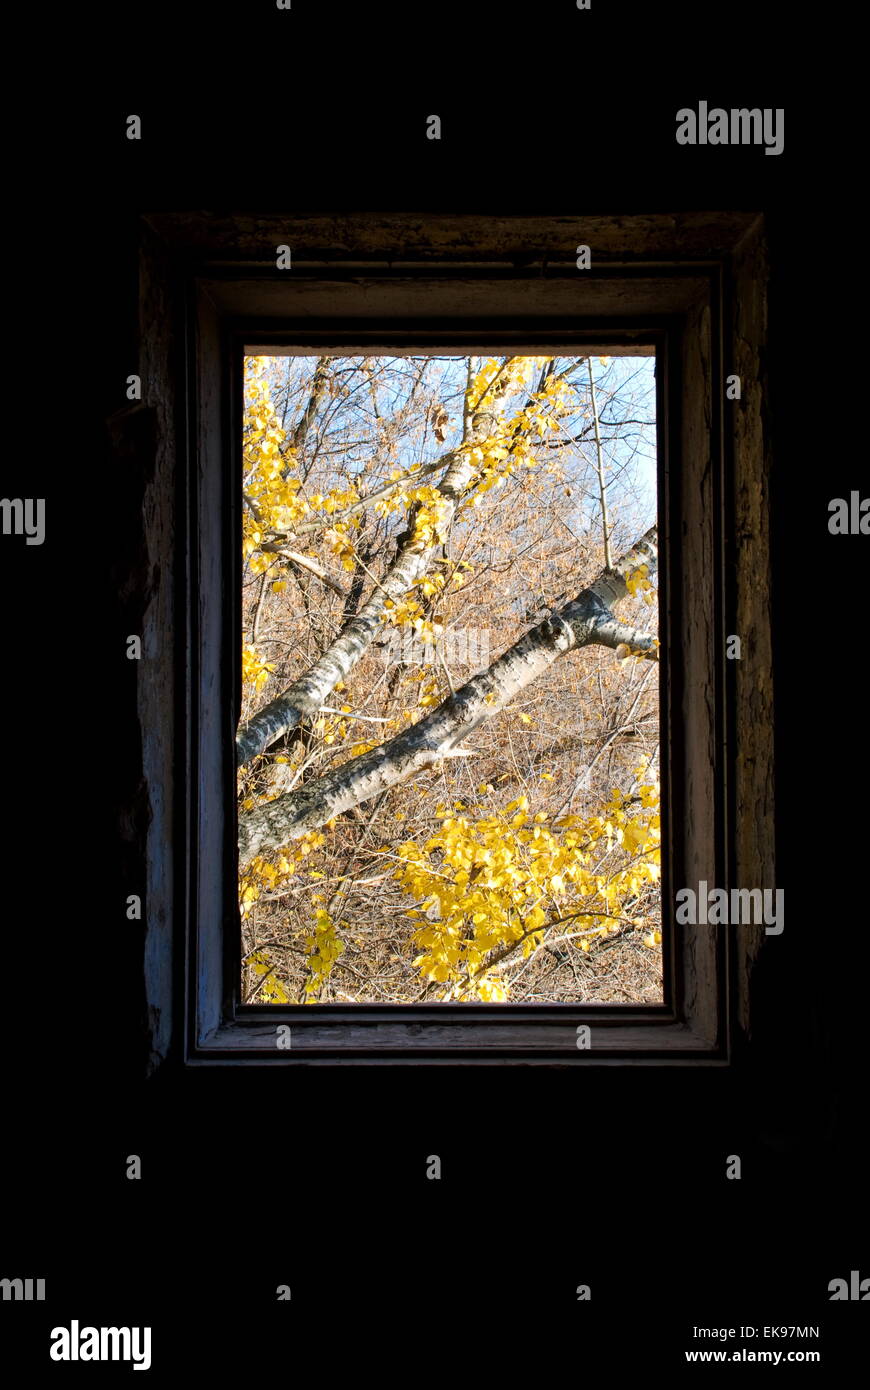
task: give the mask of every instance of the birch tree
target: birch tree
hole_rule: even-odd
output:
[[[502,713],[516,696],[566,652],[592,644],[654,655],[658,639],[618,621],[612,607],[628,593],[628,580],[654,575],[657,561],[657,531],[653,527],[612,569],[604,571],[594,584],[525,635],[484,672],[472,678],[430,714],[402,734],[293,792],[280,796],[241,818],[239,833],[240,864],[244,867],[257,853],[282,847],[307,830],[317,829],[336,816],[368,800],[443,758],[474,755],[460,746],[481,723]]]
[[[569,655],[600,648],[648,666],[658,647],[654,633],[616,611],[641,593],[650,602],[657,557],[657,528],[647,528],[612,564],[602,449],[616,423],[599,417],[589,361],[539,358],[466,359],[461,388],[452,362],[432,388],[433,359],[390,363],[320,358],[311,376],[279,385],[262,358],[247,363],[244,478],[248,632],[243,654],[245,705],[238,738],[240,777],[239,854],[243,919],[251,922],[255,903],[292,898],[323,870],[314,869],[343,824],[365,824],[371,852],[416,903],[404,913],[406,941],[425,948],[413,961],[425,991],[443,999],[505,999],[511,966],[534,955],[559,927],[581,951],[618,922],[647,925],[646,909],[657,878],[657,791],[650,763],[624,792],[611,788],[596,817],[571,815],[580,782],[563,797],[569,813],[545,828],[550,812],[537,811],[531,841],[524,834],[528,797],[458,828],[442,813],[440,836],[387,847],[370,843],[381,809],[424,777],[451,780],[445,769],[491,763],[487,729],[507,735],[517,764],[511,722],[533,723],[518,706],[551,682],[556,664]],[[310,892],[315,917],[296,948],[305,964],[299,997],[316,1000],[340,971],[349,928],[336,915],[368,880],[339,874],[334,892]],[[497,607],[508,598],[532,618],[499,653],[463,680],[439,647],[452,608]],[[247,929],[246,962],[256,998],[288,998],[268,949]],[[600,501],[605,563],[583,583],[594,556],[576,514],[584,495]],[[424,642],[429,660],[376,667],[386,634]],[[624,736],[642,699],[642,681],[625,722],[616,722],[581,771],[587,779]],[[567,451],[576,456],[588,435],[596,450],[587,493],[562,466]],[[612,841],[622,847],[619,869],[590,877],[583,844],[612,857]],[[495,833],[507,874],[489,872],[485,840]],[[415,707],[395,712],[408,681],[416,682]],[[545,593],[523,596],[522,583],[535,569]],[[292,650],[297,671],[271,694]],[[509,531],[515,544],[505,552],[487,540]],[[278,662],[260,649],[270,632]],[[537,755],[523,749],[528,778]],[[593,391],[580,391],[581,367]]]

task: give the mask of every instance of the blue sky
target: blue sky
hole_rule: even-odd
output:
[[[349,441],[346,432],[337,433],[334,450],[328,437],[331,402],[321,402],[319,425],[326,423],[321,456],[328,458],[337,478],[351,479],[368,464],[370,484],[373,457],[378,446],[375,410],[387,418],[406,401],[414,377],[426,363],[425,386],[434,398],[444,403],[450,419],[443,445],[438,445],[429,429],[425,438],[405,439],[389,460],[381,460],[380,470],[431,461],[460,439],[462,416],[462,397],[466,382],[466,359],[458,354],[419,354],[406,358],[385,356],[367,359],[359,355],[342,357],[336,365],[348,393],[343,411],[345,421],[360,422]],[[654,522],[656,514],[655,358],[613,355],[605,366],[595,355],[593,363],[614,546],[627,545]],[[562,456],[572,476],[576,526],[581,530],[598,529],[600,522],[595,441],[591,431]],[[295,355],[273,359],[274,381],[279,390],[290,380],[294,388],[287,410],[287,427],[296,420],[307,399],[316,358]],[[590,429],[590,419],[581,417],[580,408],[588,403],[588,371],[585,362],[571,370],[578,387],[578,416],[564,423],[565,437]],[[375,392],[360,368],[365,360],[378,364]],[[557,359],[557,371],[563,371],[573,360],[568,356]],[[627,420],[618,432],[606,422]]]

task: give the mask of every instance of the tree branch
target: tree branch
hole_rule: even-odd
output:
[[[236,736],[237,766],[245,765],[306,718],[315,714],[338,682],[346,678],[371,644],[378,631],[388,601],[397,602],[426,574],[441,545],[440,539],[429,545],[416,535],[415,520],[420,504],[414,504],[410,509],[407,528],[399,537],[397,553],[388,571],[359,613],[350,618],[334,641],[308,671],[279,696],[261,709]],[[495,401],[507,388],[507,360],[483,395],[492,397],[494,403],[484,408],[475,405],[462,447],[444,455],[445,472],[436,487],[442,498],[441,531],[450,526],[458,504],[473,483],[476,466],[472,453],[473,446],[484,439],[494,420]],[[468,411],[470,380],[465,404]],[[408,481],[414,486],[413,475]]]
[[[522,637],[487,670],[476,675],[423,719],[391,740],[311,782],[239,818],[239,861],[242,868],[260,852],[276,849],[446,757],[464,755],[458,746],[481,724],[498,713],[567,651],[593,644],[615,647],[622,641],[641,651],[654,647],[655,639],[615,621],[610,607],[628,594],[626,580],[644,563],[652,575],[657,563],[657,527],[653,527],[612,568],[604,570],[592,585]]]

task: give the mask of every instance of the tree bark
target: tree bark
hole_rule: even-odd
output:
[[[396,558],[362,609],[346,623],[339,635],[310,669],[281,695],[262,708],[236,736],[237,766],[245,765],[305,719],[313,717],[339,681],[344,680],[365,653],[381,628],[381,621],[388,599],[397,604],[426,572],[441,548],[441,541],[428,545],[415,537],[416,504],[410,511],[408,528],[399,538]],[[436,488],[445,502],[441,518],[442,530],[449,527],[459,502],[470,486],[477,468],[471,451],[492,429],[495,417],[491,410],[479,410],[469,419],[466,404],[466,423],[460,448],[444,456],[446,469]],[[503,393],[504,385],[489,388],[494,397]]]
[[[624,644],[636,651],[652,651],[656,639],[617,621],[610,609],[627,594],[626,579],[643,563],[652,575],[657,565],[657,527],[653,527],[609,570],[604,570],[595,583],[523,636],[486,671],[474,676],[427,717],[385,744],[239,818],[239,862],[242,869],[254,856],[285,844],[446,757],[471,755],[457,747],[482,723],[498,713],[567,651],[594,643],[612,648]]]

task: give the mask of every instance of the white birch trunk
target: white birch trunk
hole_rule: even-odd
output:
[[[614,648],[623,643],[635,650],[651,651],[656,639],[617,621],[610,609],[627,594],[626,578],[644,563],[652,576],[657,564],[657,527],[653,527],[609,570],[604,570],[595,583],[521,638],[486,670],[468,681],[429,715],[389,741],[309,783],[239,818],[239,863],[242,868],[255,856],[283,845],[446,757],[466,755],[457,747],[482,723],[497,714],[566,652],[592,643]]]
[[[382,627],[382,617],[388,600],[398,603],[419,579],[425,575],[441,546],[440,542],[430,545],[414,539],[415,508],[411,508],[408,528],[400,539],[396,556],[388,572],[381,580],[360,612],[348,621],[337,638],[307,672],[255,715],[237,735],[237,766],[244,765],[305,719],[314,717],[337,683],[344,680],[362,657]],[[445,456],[446,470],[436,489],[444,500],[440,521],[445,534],[451,523],[458,504],[473,481],[476,466],[471,451],[492,429],[495,417],[490,410],[476,412],[470,421],[466,416],[463,444],[456,451]],[[490,392],[495,397],[503,393],[503,387]]]

